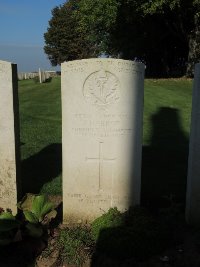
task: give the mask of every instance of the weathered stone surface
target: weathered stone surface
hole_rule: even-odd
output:
[[[0,61],[0,207],[5,208],[3,209],[10,208],[15,214],[17,210],[16,206],[17,202],[17,196],[20,195],[20,187],[18,179],[19,171],[19,125],[18,108],[17,75],[17,65],[4,61]]]
[[[189,149],[188,172],[187,185],[186,208],[186,219],[188,223],[195,224],[199,225],[200,221],[200,64],[196,64],[195,69],[194,81],[193,88],[192,113],[191,123],[190,142]]]
[[[91,221],[105,212],[111,207],[118,207],[122,212],[132,205],[139,204],[140,200],[142,131],[143,101],[144,64],[130,61],[114,59],[88,59],[86,60],[79,60],[62,64],[62,115],[63,173],[63,213],[64,223],[77,223]]]

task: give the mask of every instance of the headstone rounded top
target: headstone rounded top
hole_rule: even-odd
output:
[[[0,60],[0,64],[2,64],[6,65],[7,63],[7,65],[14,64],[16,63],[14,63],[2,60]]]
[[[136,68],[141,71],[143,71],[145,68],[145,64],[141,62],[134,61],[121,59],[111,58],[92,58],[88,59],[84,59],[76,60],[65,62],[64,62],[60,65],[64,65],[79,64],[80,62],[80,66],[81,65],[85,63],[98,63],[98,64],[102,62],[102,64],[106,64],[108,62],[113,62],[113,64],[128,64],[135,68],[136,70]]]

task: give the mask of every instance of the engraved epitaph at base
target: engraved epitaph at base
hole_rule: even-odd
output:
[[[111,207],[115,207],[124,212],[130,205],[140,204],[141,166],[142,130],[144,66],[143,64],[130,61],[114,59],[86,59],[63,63],[61,68],[62,74],[62,133],[63,155],[63,219],[65,223],[89,222],[101,215]]]

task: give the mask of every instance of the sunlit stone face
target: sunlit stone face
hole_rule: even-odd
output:
[[[63,213],[64,223],[73,223],[91,221],[105,212],[111,207],[116,207],[122,211],[126,210],[131,205],[139,204],[140,200],[142,131],[144,66],[143,64],[129,61],[114,59],[88,59],[69,62],[62,64],[62,134],[63,156]]]
[[[17,83],[17,70],[16,65],[4,61],[0,61],[0,207],[5,209],[10,208],[14,214],[18,211],[16,206],[17,202],[18,186],[17,180],[19,158],[18,156],[19,148],[18,146],[19,142],[19,138],[18,111]]]

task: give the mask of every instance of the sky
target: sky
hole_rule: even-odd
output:
[[[48,58],[43,49],[45,43],[43,35],[47,31],[48,23],[52,16],[50,11],[56,6],[62,5],[67,0],[0,0],[0,60],[8,61],[17,64],[18,70],[20,72],[25,72],[36,71],[40,68],[44,70],[59,70],[59,67],[52,67]]]

